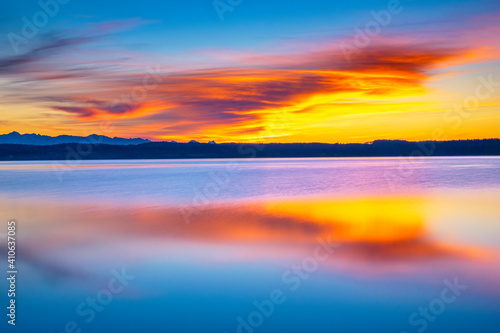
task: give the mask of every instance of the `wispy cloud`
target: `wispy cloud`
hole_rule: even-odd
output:
[[[170,63],[151,64],[137,60],[149,58],[146,54],[138,54],[131,50],[98,51],[92,47],[94,42],[109,32],[130,29],[151,22],[138,19],[93,24],[91,29],[71,37],[44,37],[31,51],[18,56],[0,59],[0,71],[11,76],[10,81],[25,85],[22,94],[7,87],[11,98],[17,94],[20,100],[51,110],[65,121],[71,120],[78,124],[95,122],[102,119],[119,121],[128,134],[140,135],[147,129],[147,134],[157,138],[170,137],[174,139],[203,138],[215,138],[225,141],[234,141],[234,134],[239,133],[237,140],[253,139],[265,132],[271,118],[279,111],[285,110],[290,118],[289,134],[310,123],[320,123],[333,116],[353,112],[360,112],[359,108],[338,107],[339,103],[348,101],[365,106],[362,112],[376,112],[381,109],[372,100],[383,100],[387,103],[426,95],[428,83],[438,71],[445,72],[453,66],[493,60],[497,54],[492,36],[472,40],[470,31],[465,28],[459,29],[462,33],[446,31],[440,37],[422,33],[417,39],[407,34],[389,37],[382,35],[373,39],[370,45],[357,51],[348,62],[337,46],[338,40],[320,40],[304,51],[283,54],[269,52],[265,54],[238,52],[228,55],[231,60],[226,67],[207,66],[198,70],[177,68],[173,71]],[[495,34],[491,18],[477,27]],[[153,78],[145,68],[159,67]],[[157,81],[144,88],[144,81]],[[294,121],[303,123],[293,128]]]

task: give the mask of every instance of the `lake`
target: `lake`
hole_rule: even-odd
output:
[[[0,207],[2,223],[2,252],[8,252],[5,243],[8,221],[15,220],[17,229],[16,331],[23,332],[305,332],[499,332],[500,325],[500,157],[431,157],[422,158],[213,159],[209,160],[141,160],[0,162]],[[10,288],[5,280],[0,285],[3,294]],[[6,315],[0,325],[7,327]]]

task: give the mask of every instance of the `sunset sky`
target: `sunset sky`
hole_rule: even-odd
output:
[[[95,133],[113,137],[141,137],[156,140],[236,142],[367,142],[378,139],[403,139],[408,140],[498,138],[500,125],[500,4],[497,0],[477,1],[432,1],[428,0],[360,1],[284,1],[224,0],[142,1],[138,4],[119,1],[41,0],[2,2],[0,9],[0,134],[12,132],[58,135],[67,134],[84,136]]]

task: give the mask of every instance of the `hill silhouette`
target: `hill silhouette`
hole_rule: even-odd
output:
[[[302,157],[343,157],[424,156],[463,156],[486,155],[500,155],[500,139],[436,141],[411,142],[398,140],[381,140],[363,144],[291,143],[249,144],[228,143],[220,144],[191,142],[187,143],[165,142],[153,142],[125,145],[94,144],[86,142],[38,146],[36,145],[0,144],[0,160],[4,161],[25,160],[78,160],[113,159],[179,159],[202,158],[269,158]]]
[[[105,136],[93,134],[86,137],[65,135],[62,135],[54,137],[37,134],[21,134],[15,131],[8,134],[0,135],[0,144],[15,144],[38,145],[52,145],[70,143],[76,143],[87,142],[97,144],[120,145],[133,145],[151,142],[150,140],[139,138],[128,139],[116,137],[112,138]]]

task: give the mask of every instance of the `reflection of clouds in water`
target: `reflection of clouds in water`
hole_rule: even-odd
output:
[[[59,262],[35,252],[31,249],[27,251],[22,251],[18,253],[19,261],[27,265],[41,273],[44,279],[51,284],[56,284],[64,279],[83,281],[88,281],[93,278],[92,274],[85,272],[83,268],[74,263],[64,262]]]
[[[404,266],[424,267],[433,260],[484,261],[486,249],[468,247],[432,237],[429,232],[425,217],[425,200],[420,197],[395,198],[381,197],[364,199],[328,199],[286,200],[210,206],[200,212],[189,225],[185,224],[179,208],[175,206],[152,207],[144,206],[81,205],[33,204],[23,203],[22,221],[27,221],[25,231],[22,258],[51,278],[88,279],[89,273],[84,269],[94,261],[117,260],[134,260],[128,255],[133,251],[137,257],[161,256],[168,259],[173,253],[190,252],[195,243],[198,250],[192,257],[208,257],[215,262],[221,257],[230,258],[234,262],[288,258],[310,250],[319,237],[331,237],[332,241],[341,244],[332,260],[331,266],[348,270],[349,265],[341,264],[342,261],[365,265],[368,269],[374,262],[392,271]],[[14,206],[6,206],[4,211],[9,211]],[[229,257],[224,250],[231,252]]]

